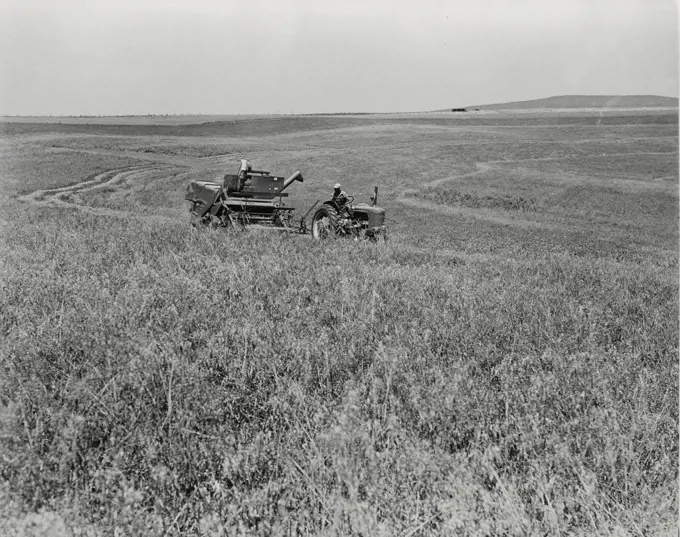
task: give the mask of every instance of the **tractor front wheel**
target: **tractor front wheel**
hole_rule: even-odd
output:
[[[339,230],[339,216],[337,210],[332,206],[328,204],[324,204],[317,210],[312,219],[312,235],[314,239],[325,239],[335,237]]]

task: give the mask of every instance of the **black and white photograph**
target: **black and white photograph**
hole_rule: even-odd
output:
[[[677,537],[678,533],[680,272],[679,4],[671,0],[0,0],[0,537],[567,537]]]

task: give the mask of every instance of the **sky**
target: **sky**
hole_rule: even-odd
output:
[[[423,111],[571,94],[624,95],[658,95],[678,97],[678,0],[167,0],[0,0],[0,115],[244,114]]]

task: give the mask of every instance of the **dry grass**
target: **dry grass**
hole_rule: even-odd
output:
[[[131,165],[120,153],[161,146],[158,156],[177,155],[182,140],[138,131],[134,142],[93,128],[88,134],[8,135],[4,141],[0,299],[2,497],[7,500],[0,531],[37,536],[47,525],[68,534],[308,534],[327,535],[670,534],[676,532],[678,433],[678,343],[677,186],[650,181],[674,169],[665,156],[638,161],[629,185],[581,167],[579,200],[598,194],[606,226],[570,196],[574,171],[553,160],[549,171],[530,165],[531,175],[509,161],[498,169],[511,173],[517,189],[488,173],[485,192],[518,197],[525,188],[534,193],[541,210],[526,213],[491,206],[472,214],[440,211],[448,191],[475,193],[474,183],[442,181],[430,189],[440,196],[426,212],[398,201],[405,190],[426,182],[476,171],[475,163],[571,153],[588,125],[542,127],[441,125],[424,122],[352,125],[326,118],[323,131],[287,133],[271,122],[253,162],[279,173],[301,169],[307,181],[295,188],[294,204],[304,209],[337,180],[359,197],[377,183],[392,222],[392,241],[379,247],[352,242],[316,243],[302,237],[256,232],[242,234],[196,233],[187,226],[180,197],[188,175],[216,174],[243,148],[225,133],[223,154],[205,158],[196,139],[172,173],[141,173],[112,188],[82,192],[76,202],[111,211],[108,218],[67,208],[27,205],[12,197],[29,189],[56,187],[107,169]],[[602,141],[630,148],[640,131],[659,152],[677,149],[677,127],[653,118],[639,127],[600,129]],[[91,152],[68,152],[70,162],[49,160],[54,143]],[[641,211],[646,195],[664,211]],[[152,166],[153,151],[137,166]]]

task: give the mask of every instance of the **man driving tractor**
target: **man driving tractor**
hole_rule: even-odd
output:
[[[332,201],[333,201],[337,204],[339,208],[342,208],[346,205],[348,201],[346,192],[341,189],[341,184],[337,182],[334,186],[334,192],[332,197]]]

